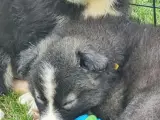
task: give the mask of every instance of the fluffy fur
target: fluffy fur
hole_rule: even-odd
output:
[[[88,8],[90,12],[96,8],[95,1],[85,1],[86,3],[82,3],[70,1],[60,0],[49,0],[45,1],[41,0],[27,0],[23,1],[17,0],[0,0],[0,39],[0,78],[0,94],[5,94],[12,85],[12,81],[13,77],[28,79],[28,72],[30,71],[31,63],[35,61],[41,60],[41,58],[46,52],[48,49],[48,44],[52,44],[46,40],[54,39],[50,35],[54,36],[54,34],[62,35],[61,28],[70,19],[77,19],[81,17],[88,16],[92,16],[86,11],[87,15],[83,14]],[[105,6],[113,5],[113,1],[109,1],[101,1],[98,6],[99,7],[102,3],[106,2]],[[109,12],[102,10],[98,10],[100,15],[104,15],[109,13]],[[45,40],[45,43],[39,44],[39,42]],[[98,64],[94,65],[91,67],[97,66]],[[49,35],[51,37],[45,37]],[[36,51],[30,51],[34,49]],[[37,53],[40,57],[37,57]],[[47,45],[45,46],[41,44]],[[104,13],[99,12],[101,11]]]
[[[73,22],[67,26],[67,30],[66,35],[72,35],[70,36],[78,35],[84,36],[94,43],[91,45],[98,47],[98,51],[102,51],[106,55],[108,59],[120,64],[120,74],[121,78],[119,82],[115,87],[109,91],[108,95],[105,100],[96,107],[92,107],[92,111],[101,118],[105,120],[111,120],[109,119],[118,120],[144,120],[148,119],[153,120],[160,120],[159,112],[160,114],[160,87],[159,89],[160,82],[159,75],[160,67],[159,69],[160,63],[160,28],[158,27],[154,28],[153,26],[149,25],[140,25],[131,21],[125,16],[122,17],[108,17],[104,19],[100,19],[96,21],[88,20],[85,25],[85,22],[81,21],[75,23]],[[92,100],[95,101],[97,100],[92,95]],[[77,106],[82,102],[76,104]],[[71,91],[74,92],[74,90]]]
[[[119,15],[120,13],[115,10],[114,6],[117,1],[118,0],[68,0],[68,1],[73,3],[78,4],[85,6],[85,8],[83,12],[83,16],[86,18],[91,17],[96,18],[100,17],[105,16],[108,14],[113,15]]]
[[[57,71],[55,77],[57,87],[56,88],[56,94],[54,98],[55,102],[54,106],[57,111],[53,113],[58,113],[62,116],[58,119],[72,119],[86,111],[90,110],[103,119],[124,120],[143,120],[147,119],[156,120],[160,120],[159,111],[160,113],[159,90],[160,81],[159,78],[159,64],[160,59],[159,44],[160,27],[155,28],[150,25],[140,25],[131,21],[125,16],[118,17],[108,16],[108,17],[96,20],[89,20],[85,21],[81,20],[77,21],[77,20],[67,24],[64,28],[64,36],[70,36],[59,40],[50,45],[42,58],[37,60],[39,60],[39,64],[35,64],[33,68],[30,80],[32,93],[36,99],[38,99],[34,91],[36,90],[41,97],[40,101],[43,101],[43,105],[36,101],[41,114],[43,117],[43,111],[48,104],[44,101],[47,101],[44,92],[42,91],[43,87],[40,83],[45,80],[38,79],[37,79],[39,75],[34,73],[34,71],[38,70],[41,65],[40,61],[44,61],[51,64]],[[113,71],[113,63],[118,63],[121,68],[117,71]],[[40,82],[36,81],[40,80]]]
[[[13,51],[15,56],[9,56],[10,51],[4,51],[7,50],[16,50],[14,49],[3,49],[0,53],[3,56],[1,60],[4,64],[2,71],[2,73],[6,73],[6,69],[9,64],[15,65],[18,71],[18,76],[29,80],[29,84],[30,89],[40,113],[40,119],[43,120],[49,119],[66,120],[70,120],[89,110],[90,110],[96,114],[102,119],[135,120],[139,119],[144,120],[149,118],[155,120],[160,119],[159,113],[160,109],[159,104],[159,60],[160,62],[159,53],[159,42],[160,28],[154,28],[149,25],[141,25],[131,22],[125,15],[117,17],[109,16],[104,18],[95,20],[91,19],[86,21],[82,20],[77,20],[69,22],[57,29],[56,30],[57,35],[54,32],[49,34],[36,42],[28,41],[28,46],[24,48],[18,48],[20,52]],[[125,6],[128,1],[127,0],[119,6],[120,12],[125,13],[125,9],[129,6]],[[113,68],[114,63],[118,63],[120,65],[120,69],[116,72]],[[19,40],[13,44],[20,45]],[[15,60],[19,62],[14,64],[13,64]],[[26,45],[24,41],[21,45]],[[45,94],[47,90],[49,93]]]
[[[84,1],[82,0],[80,4],[79,1],[65,0],[49,0],[45,1],[41,0],[28,0],[24,1],[16,0],[11,1],[9,0],[1,0],[0,3],[1,3],[0,8],[0,26],[1,24],[0,31],[0,54],[5,54],[5,56],[10,56],[6,58],[1,59],[9,59],[7,58],[12,57],[11,61],[7,65],[12,64],[12,70],[17,70],[17,66],[15,65],[17,60],[12,58],[16,58],[20,51],[27,49],[30,45],[34,45],[46,36],[54,32],[55,33],[61,34],[62,33],[58,30],[70,19],[78,19],[82,16],[92,16],[91,12],[96,14],[95,8],[97,11],[99,15],[94,15],[94,17],[101,15],[103,15],[108,14],[107,10],[98,10],[96,5],[98,5],[98,8],[105,2],[107,7],[103,6],[103,9],[108,9],[113,5],[115,1],[111,0],[103,0],[97,4],[94,0],[93,1],[87,0]],[[11,79],[12,75],[9,75],[11,76],[5,79]],[[7,84],[3,82],[7,81],[6,80],[2,80],[3,84]],[[1,90],[1,92],[6,92],[5,88],[4,90]],[[87,14],[88,15],[83,14],[85,10]],[[17,71],[13,71],[15,75],[16,72]],[[5,85],[8,87],[11,85]],[[87,2],[83,4],[82,2]],[[90,11],[90,13],[88,12],[86,11]],[[6,61],[8,60],[3,60]],[[1,63],[3,62],[2,60]]]

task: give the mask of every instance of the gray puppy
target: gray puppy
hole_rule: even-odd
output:
[[[109,16],[98,20],[89,20],[85,22],[83,20],[77,21],[73,21],[65,27],[68,29],[64,32],[66,36],[74,36],[74,39],[70,45],[74,45],[76,43],[73,41],[82,41],[81,45],[84,46],[88,44],[94,48],[90,49],[85,49],[85,54],[82,52],[82,58],[91,58],[85,62],[82,62],[81,66],[88,69],[93,71],[97,71],[96,66],[92,64],[88,65],[87,63],[94,63],[93,56],[96,56],[100,59],[95,63],[99,63],[103,64],[103,61],[99,55],[95,54],[89,55],[95,52],[91,52],[93,49],[102,55],[107,56],[108,60],[108,65],[112,65],[113,63],[117,63],[120,65],[120,69],[115,74],[120,74],[121,78],[118,82],[116,79],[116,87],[114,82],[110,82],[110,74],[106,77],[107,70],[112,70],[108,73],[115,73],[110,67],[101,74],[106,76],[103,78],[111,85],[111,89],[104,89],[99,92],[104,93],[101,91],[105,90],[108,95],[97,97],[98,93],[90,88],[90,85],[87,86],[87,91],[85,91],[85,87],[80,87],[80,92],[82,89],[83,97],[78,94],[79,89],[77,86],[87,85],[87,81],[85,78],[85,83],[78,82],[74,82],[74,88],[70,83],[71,88],[69,93],[74,93],[74,95],[79,97],[72,97],[75,99],[69,102],[69,110],[77,112],[75,108],[80,108],[78,109],[83,111],[82,105],[85,109],[85,106],[90,106],[86,109],[90,108],[97,115],[104,120],[108,119],[127,120],[160,120],[160,87],[159,89],[160,82],[159,78],[160,64],[160,53],[159,49],[160,41],[160,27],[155,28],[149,25],[140,25],[132,22],[128,20],[126,16],[114,17]],[[61,98],[63,102],[66,98],[61,96],[67,96],[62,92],[63,94],[59,96],[60,99],[55,98],[58,102]],[[70,60],[74,58],[68,55]],[[86,95],[92,91],[95,93]],[[108,88],[108,86],[102,82],[106,87],[103,88]],[[69,79],[69,81],[73,81],[76,79]],[[89,95],[93,97],[88,100]],[[125,6],[122,5],[122,11]],[[98,107],[92,107],[96,105],[97,103]],[[86,43],[84,39],[88,39]],[[64,89],[61,91],[65,91],[65,87]],[[106,100],[103,100],[105,96]],[[100,98],[103,101],[99,101]],[[82,60],[87,60],[85,59],[79,59]],[[95,67],[90,67],[90,65]],[[95,86],[94,88],[98,90]],[[78,101],[78,102],[73,101],[75,100]],[[102,88],[104,87],[98,86]]]
[[[41,119],[47,119],[54,118],[58,120],[63,119],[67,120],[72,119],[86,111],[90,110],[104,120],[108,119],[135,120],[143,120],[147,119],[152,120],[158,120],[159,118],[159,82],[159,43],[160,29],[147,25],[141,25],[131,22],[125,16],[115,17],[108,16],[108,17],[96,20],[89,20],[85,21],[81,20],[69,23],[63,28],[65,37],[50,36],[41,42],[38,46],[34,46],[27,50],[21,53],[23,59],[19,62],[22,66],[20,71],[25,71],[25,63],[32,63],[28,74],[29,76],[31,91],[36,101],[37,106],[40,111]],[[120,67],[118,71],[114,70],[114,63],[118,63]],[[23,61],[24,57],[27,61]]]
[[[88,21],[80,20],[72,21],[62,28],[64,32],[64,36],[60,36],[53,34],[48,35],[46,38],[41,40],[38,44],[30,46],[28,49],[20,52],[18,59],[18,74],[23,78],[29,80],[31,92],[35,100],[40,113],[40,120],[48,120],[52,119],[57,120],[69,120],[73,119],[84,112],[90,110],[104,120],[108,119],[143,120],[147,119],[154,120],[160,119],[159,112],[159,78],[158,74],[159,68],[159,44],[160,28],[155,28],[145,25],[139,25],[128,20],[125,13],[127,6],[127,0],[120,4],[118,9],[125,15],[117,17],[108,16],[104,18],[95,20],[86,20]],[[117,71],[113,69],[116,62],[121,67]]]
[[[129,21],[126,17],[122,16],[123,17],[118,17],[113,19],[113,17],[108,17],[106,21],[102,19],[97,22],[93,21],[88,21],[87,24],[82,23],[82,22],[74,24],[70,24],[68,32],[73,35],[73,33],[78,35],[80,33],[84,36],[93,41],[92,45],[98,46],[98,50],[100,51],[102,50],[109,60],[115,60],[114,63],[120,64],[120,71],[121,79],[119,84],[110,91],[108,95],[102,104],[92,109],[92,113],[93,112],[103,119],[118,120],[160,120],[160,78],[159,80],[160,74],[160,28],[158,27],[155,28],[149,25],[140,25]]]

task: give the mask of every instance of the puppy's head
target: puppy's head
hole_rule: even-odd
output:
[[[85,10],[83,12],[84,17],[86,18],[91,17],[96,18],[107,15],[108,14],[113,15],[117,15],[121,14],[117,11],[116,11],[114,7],[115,7],[114,5],[116,4],[117,0],[67,0],[67,1],[72,3],[81,5],[85,6]]]
[[[31,81],[30,83],[31,91],[34,97],[40,112],[41,120],[69,120],[73,119],[84,112],[99,104],[106,96],[107,91],[111,88],[111,84],[116,78],[115,73],[107,71],[109,61],[106,56],[100,53],[95,50],[83,40],[76,40],[67,38],[53,44],[48,47],[48,50],[44,57],[35,65],[31,72]]]

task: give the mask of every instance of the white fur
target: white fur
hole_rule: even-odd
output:
[[[48,102],[48,104],[47,108],[43,114],[42,112],[41,120],[61,120],[60,114],[56,111],[53,105],[54,101],[54,97],[56,93],[55,88],[56,90],[56,86],[55,75],[54,77],[55,73],[55,69],[54,69],[51,64],[47,63],[43,63],[43,64],[41,68],[41,73],[42,71],[41,77],[44,82],[44,86],[43,84],[45,96]]]
[[[25,103],[29,108],[29,112],[28,113],[29,115],[33,115],[33,110],[37,110],[38,112],[38,109],[36,105],[35,101],[30,92],[26,93],[19,97],[19,103],[24,105]]]
[[[48,100],[53,102],[53,98],[55,94],[56,83],[54,79],[55,79],[54,76],[55,78],[54,74],[55,76],[55,69],[52,67],[53,66],[46,62],[44,63],[43,64],[41,68],[41,73],[42,71],[41,77],[44,82],[44,85],[43,85],[45,89],[44,93],[45,91],[45,96]]]
[[[28,93],[26,93],[20,96],[19,98],[19,102],[22,104],[29,104],[33,99],[34,101],[34,99],[29,91]]]
[[[85,5],[87,0],[67,0],[67,1],[72,3]]]
[[[13,76],[11,64],[9,63],[7,66],[7,68],[5,74],[4,73],[5,84],[7,88],[10,88],[12,85]]]
[[[3,119],[5,114],[4,113],[0,108],[0,120],[2,120]]]
[[[49,104],[47,109],[43,115],[41,116],[40,120],[62,120],[62,119],[59,113],[55,110],[54,109],[52,103],[51,105],[51,101],[50,104]]]

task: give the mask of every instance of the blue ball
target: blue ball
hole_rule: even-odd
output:
[[[85,120],[88,116],[89,115],[85,114],[83,115],[82,115],[76,118],[75,120]]]

